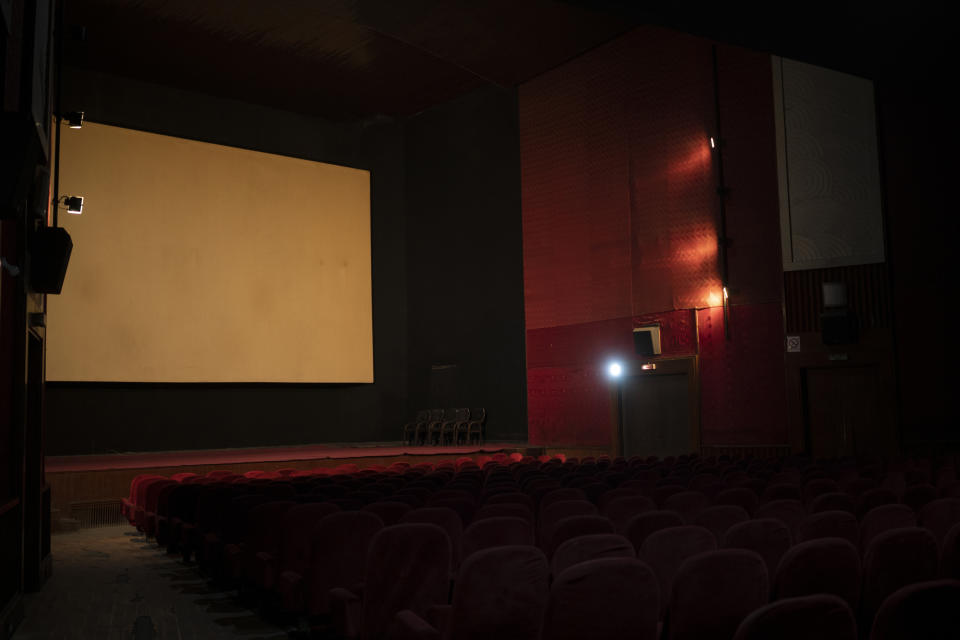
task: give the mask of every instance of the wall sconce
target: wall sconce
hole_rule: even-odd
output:
[[[63,196],[60,200],[62,204],[64,204],[67,210],[67,213],[78,215],[82,214],[83,204],[84,197],[80,196]]]
[[[65,114],[63,118],[66,122],[68,127],[74,129],[81,129],[84,119],[84,111],[73,111]]]

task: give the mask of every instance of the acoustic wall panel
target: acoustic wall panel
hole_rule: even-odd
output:
[[[87,122],[80,131],[64,130],[62,148],[61,193],[85,196],[83,215],[73,216],[61,211],[60,220],[73,237],[74,247],[62,294],[48,297],[48,379],[53,381],[353,383],[373,381],[370,227],[370,174],[366,171]]]
[[[792,270],[884,262],[884,234],[881,204],[879,166],[873,86],[870,80],[783,58],[773,58],[775,111],[777,130],[783,264],[785,270]]]

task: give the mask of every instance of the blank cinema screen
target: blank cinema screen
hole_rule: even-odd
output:
[[[48,381],[352,383],[373,381],[369,172],[356,169],[102,125],[87,123],[79,130],[63,129],[60,194],[84,196],[83,215],[58,214],[75,243],[61,294],[48,296]]]

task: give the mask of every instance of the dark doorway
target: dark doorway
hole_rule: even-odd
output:
[[[690,387],[687,373],[665,373],[660,374],[628,376],[622,383],[622,439],[624,456],[663,456],[688,454],[695,450],[696,443],[691,430]]]
[[[822,458],[840,456],[863,456],[884,455],[890,448],[889,416],[881,415],[881,408],[887,404],[882,397],[882,388],[878,366],[852,366],[850,367],[814,368],[805,369],[803,377],[804,411],[806,426],[806,449],[815,457]]]

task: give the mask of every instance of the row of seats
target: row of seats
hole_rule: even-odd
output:
[[[305,617],[349,637],[493,637],[493,626],[504,625],[522,637],[551,637],[595,637],[607,622],[633,625],[626,612],[606,611],[618,598],[600,601],[583,595],[563,600],[583,584],[616,584],[644,602],[656,602],[652,634],[637,637],[731,637],[740,625],[768,629],[772,619],[823,619],[882,635],[885,601],[911,585],[937,581],[929,593],[952,593],[949,580],[960,578],[960,500],[952,495],[956,485],[954,460],[924,469],[924,463],[783,460],[761,461],[687,456],[671,459],[537,459],[502,455],[430,465],[261,473],[137,477],[124,507],[131,521],[170,550],[195,555],[204,573],[284,612]],[[917,488],[934,478],[936,495],[906,504]],[[499,590],[505,594],[487,614],[473,605]],[[651,627],[647,616],[635,620],[638,629]],[[503,601],[520,603],[513,615]],[[522,566],[529,581],[516,577]]]
[[[454,408],[452,409],[439,409],[419,410],[412,421],[405,423],[402,428],[402,440],[405,445],[437,445],[482,444],[484,440],[484,428],[486,420],[486,410],[482,408]]]

